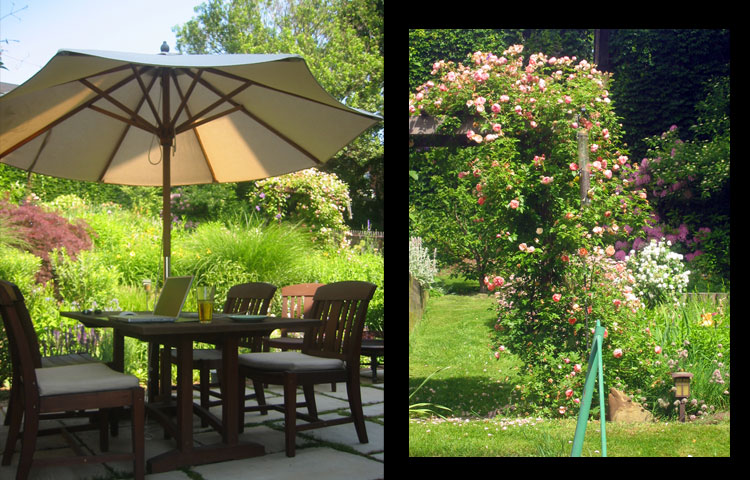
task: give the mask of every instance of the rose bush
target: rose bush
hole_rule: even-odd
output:
[[[522,45],[509,47],[501,56],[476,51],[471,58],[471,66],[441,61],[433,63],[434,81],[428,81],[410,96],[410,114],[424,113],[451,120],[444,123],[455,126],[468,115],[474,122],[466,136],[470,146],[451,151],[451,161],[463,166],[454,182],[461,199],[473,198],[474,207],[468,211],[474,222],[495,235],[483,238],[483,245],[498,259],[495,272],[487,272],[486,288],[498,291],[498,331],[500,343],[507,337],[526,364],[530,380],[516,392],[537,408],[566,414],[576,411],[577,404],[560,405],[561,398],[571,402],[580,397],[583,375],[575,371],[575,365],[586,365],[586,330],[598,318],[607,329],[638,311],[639,304],[627,282],[627,270],[613,261],[615,242],[645,236],[641,228],[650,213],[646,192],[635,188],[629,178],[634,169],[620,140],[622,132],[610,101],[607,86],[611,79],[584,60],[577,62],[575,57],[549,57],[541,53],[531,55],[525,64]],[[581,209],[580,188],[581,167],[578,163],[576,134],[581,128],[588,133],[590,187],[587,193],[588,206]],[[625,281],[616,282],[605,277],[614,274]],[[568,399],[567,390],[575,392]]]

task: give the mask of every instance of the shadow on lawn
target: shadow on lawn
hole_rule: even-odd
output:
[[[447,414],[443,411],[439,413],[451,416],[473,416],[484,417],[491,413],[493,417],[498,410],[508,404],[513,387],[510,380],[506,382],[488,379],[487,377],[469,376],[468,377],[430,378],[412,398],[409,403],[429,403],[450,408],[452,413]],[[426,377],[409,377],[409,390],[410,394],[424,381]]]

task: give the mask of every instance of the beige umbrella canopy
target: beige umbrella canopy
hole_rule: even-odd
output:
[[[382,118],[376,115],[345,106],[329,95],[315,80],[302,57],[295,55],[157,55],[81,50],[61,50],[35,76],[0,99],[0,161],[27,171],[64,178],[118,184],[163,187],[165,277],[169,273],[170,243],[170,187],[176,185],[247,181],[285,174],[321,164]]]

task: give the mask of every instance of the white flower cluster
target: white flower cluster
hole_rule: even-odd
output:
[[[635,290],[638,297],[645,301],[651,307],[664,302],[677,302],[678,295],[684,292],[688,284],[690,271],[684,269],[683,255],[670,251],[671,241],[658,240],[652,239],[650,243],[638,252],[631,251],[627,258],[628,266],[632,271],[635,278]]]
[[[427,249],[423,247],[421,238],[417,237],[410,237],[409,254],[409,269],[411,276],[415,278],[423,287],[428,287],[434,282],[434,278],[437,273],[436,259],[434,258],[435,252],[431,258]]]

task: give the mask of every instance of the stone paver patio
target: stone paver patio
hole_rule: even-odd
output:
[[[146,475],[148,480],[232,480],[245,478],[260,479],[291,479],[308,478],[325,480],[350,479],[374,480],[384,477],[384,394],[383,369],[378,371],[378,383],[372,385],[370,369],[362,370],[361,390],[369,444],[359,444],[353,423],[301,432],[297,435],[296,457],[287,458],[284,449],[283,414],[273,411],[262,417],[258,412],[245,413],[245,432],[239,436],[266,446],[266,456],[188,467],[182,470]],[[133,466],[125,462],[71,467],[32,468],[29,480],[103,480],[128,478]],[[330,383],[316,386],[316,402],[321,418],[335,418],[342,413],[349,414],[345,383],[339,383],[336,392],[331,391]],[[152,420],[148,420],[146,426],[146,459],[174,448],[174,440],[165,440],[161,426]],[[60,435],[39,437],[36,456],[74,454]],[[199,417],[194,417],[194,441],[199,445],[215,443],[220,440],[220,435],[209,427],[201,428]],[[110,437],[110,451],[130,451],[130,426],[123,420],[118,438]],[[73,433],[91,451],[98,452],[98,433],[94,431]],[[267,403],[280,403],[284,400],[280,386],[269,386],[266,390]],[[10,467],[0,466],[0,480],[14,480],[18,456],[17,452]],[[4,446],[7,436],[7,427],[0,424],[0,445]],[[0,420],[4,418],[5,406],[0,407]],[[300,389],[297,401],[304,401]]]

